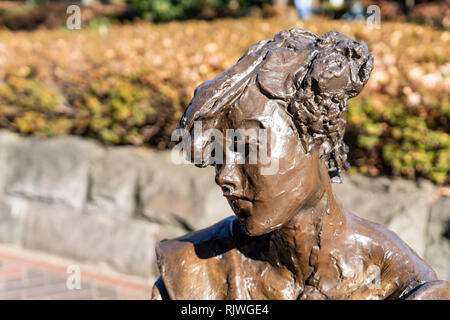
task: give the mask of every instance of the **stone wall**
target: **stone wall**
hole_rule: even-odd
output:
[[[118,147],[106,148],[92,141],[73,137],[61,137],[48,139],[26,138],[4,131],[0,131],[0,242],[17,244],[28,249],[43,251],[77,260],[106,264],[122,272],[154,279],[158,274],[155,263],[154,247],[158,240],[178,236],[187,232],[208,226],[232,213],[214,180],[213,168],[200,169],[190,164],[177,165],[172,162],[170,152],[156,152],[140,148],[128,147]],[[449,237],[450,209],[450,198],[441,197],[432,204],[432,198],[438,188],[425,180],[415,183],[401,179],[371,178],[356,175],[345,177],[344,184],[335,186],[335,191],[345,206],[360,216],[384,225],[398,234],[435,268],[441,278],[450,279],[450,242]]]

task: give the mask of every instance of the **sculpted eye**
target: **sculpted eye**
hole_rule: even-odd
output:
[[[238,144],[237,147],[236,152],[241,154],[244,158],[247,158],[250,152],[251,146],[250,147],[249,143],[240,143],[242,144]]]
[[[208,165],[215,166],[219,161],[219,163],[223,162],[222,145],[222,144],[215,142],[213,142],[210,146],[208,160]]]
[[[245,143],[245,158],[247,158],[250,152],[251,148],[251,147],[249,143]]]
[[[251,150],[251,148],[250,144],[241,140],[240,138],[235,136],[233,142],[232,146],[230,146],[230,151],[240,154],[243,158],[247,158]]]
[[[223,164],[219,163],[214,163],[213,166],[215,167],[216,173],[220,171],[222,167]]]
[[[233,138],[233,140],[229,148],[229,150],[235,153],[239,153],[240,150],[242,150],[242,140],[240,136],[238,135],[234,135]]]

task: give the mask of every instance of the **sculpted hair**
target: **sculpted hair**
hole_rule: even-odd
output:
[[[215,78],[200,85],[195,91],[193,98],[179,122],[178,128],[183,128],[191,132],[194,121],[201,120],[208,127],[215,127],[223,113],[235,103],[248,86],[256,85],[262,94],[271,99],[275,99],[283,105],[295,124],[305,153],[310,152],[313,146],[322,146],[322,154],[333,182],[340,182],[340,172],[348,168],[347,157],[348,148],[343,141],[345,130],[345,114],[349,99],[359,94],[367,81],[373,68],[373,58],[363,41],[355,41],[337,32],[332,31],[320,36],[301,29],[291,29],[277,33],[272,41],[264,40],[249,48],[235,65]]]

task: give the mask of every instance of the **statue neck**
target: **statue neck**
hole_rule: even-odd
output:
[[[280,263],[285,266],[294,274],[296,279],[306,281],[311,274],[315,271],[317,258],[321,249],[321,243],[328,242],[336,234],[340,233],[338,229],[342,229],[345,225],[345,216],[343,208],[338,204],[333,194],[331,187],[331,182],[328,182],[320,192],[321,195],[311,204],[299,209],[297,214],[283,227],[273,232],[272,238],[279,254],[278,258]]]

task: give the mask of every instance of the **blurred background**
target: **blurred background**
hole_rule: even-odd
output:
[[[248,47],[263,39],[270,39],[280,30],[298,27],[320,34],[334,29],[356,40],[364,40],[375,57],[375,68],[363,92],[349,103],[345,141],[350,148],[349,159],[351,168],[335,191],[345,206],[360,216],[384,225],[398,234],[446,280],[450,278],[450,1],[244,0],[93,0],[71,1],[29,0],[25,1],[0,1],[0,299],[148,299],[153,281],[158,275],[154,251],[157,241],[208,226],[232,213],[214,182],[213,170],[173,164],[170,157],[171,133],[198,85],[232,66]]]

